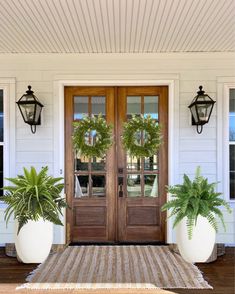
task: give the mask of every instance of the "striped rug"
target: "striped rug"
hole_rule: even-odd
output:
[[[207,289],[212,288],[203,278],[201,273],[197,267],[184,261],[179,255],[174,253],[166,246],[133,246],[76,246],[68,247],[61,253],[57,253],[51,256],[33,272],[30,275],[27,279],[28,283],[21,286],[21,288],[36,289],[95,289],[130,288],[141,289],[164,288],[172,288]]]

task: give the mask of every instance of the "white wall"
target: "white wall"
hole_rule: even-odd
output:
[[[91,55],[85,54],[80,55],[70,54],[24,54],[0,55],[0,77],[16,78],[16,99],[18,100],[30,84],[36,95],[44,105],[42,120],[42,124],[33,136],[30,129],[23,121],[18,110],[16,110],[16,156],[15,171],[11,174],[20,173],[23,166],[29,167],[33,165],[37,167],[48,165],[51,173],[58,174],[57,165],[54,161],[54,143],[56,139],[54,133],[54,96],[56,92],[54,88],[54,81],[62,79],[70,80],[75,78],[81,80],[151,80],[162,79],[169,74],[176,74],[179,78],[179,95],[180,101],[174,107],[174,114],[179,120],[179,149],[176,145],[176,158],[179,157],[179,166],[171,185],[181,181],[183,173],[193,176],[196,166],[200,165],[204,175],[208,177],[210,181],[219,181],[216,169],[217,163],[217,133],[216,104],[209,124],[205,126],[201,135],[196,134],[196,128],[191,126],[188,106],[195,95],[199,85],[203,85],[205,91],[215,100],[217,99],[217,78],[225,76],[235,76],[235,53],[192,53],[184,54],[176,53],[174,54],[95,54]],[[225,215],[228,231],[224,233],[222,229],[218,235],[218,242],[235,243],[234,215]],[[0,208],[0,243],[12,241],[12,224],[7,230],[3,228],[3,222],[2,213]],[[57,244],[62,241],[60,236],[57,232],[54,240]]]

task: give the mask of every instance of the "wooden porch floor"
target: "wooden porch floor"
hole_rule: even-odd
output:
[[[226,248],[226,254],[218,258],[215,262],[208,264],[199,264],[197,265],[204,274],[204,278],[213,286],[214,290],[196,290],[174,289],[170,292],[161,290],[135,290],[137,289],[129,290],[84,290],[86,291],[81,290],[65,291],[61,290],[57,291],[43,291],[43,293],[48,293],[52,294],[57,293],[81,293],[79,294],[97,293],[101,294],[104,293],[133,294],[144,293],[153,294],[159,293],[164,294],[170,293],[193,294],[197,294],[201,293],[206,294],[235,294],[235,247]],[[25,279],[29,272],[33,270],[36,266],[31,264],[24,264],[18,263],[16,259],[8,257],[4,254],[3,248],[0,249],[0,294],[21,293],[42,293],[41,289],[40,291],[29,290],[15,291],[15,287],[25,282]]]

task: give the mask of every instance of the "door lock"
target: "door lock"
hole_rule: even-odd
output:
[[[123,168],[118,168],[118,172],[119,174],[123,174]]]

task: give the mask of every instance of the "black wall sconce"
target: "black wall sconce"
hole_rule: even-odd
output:
[[[32,133],[36,133],[36,125],[40,125],[41,123],[41,115],[42,107],[44,107],[33,93],[35,93],[31,90],[31,86],[29,84],[28,89],[24,95],[20,98],[18,102],[16,102],[19,108],[24,121],[26,123],[30,125]]]
[[[210,96],[204,93],[206,92],[202,90],[203,86],[199,86],[199,90],[189,106],[188,106],[191,112],[192,116],[192,125],[196,125],[198,134],[201,134],[203,129],[203,125],[209,122],[209,121],[215,102]]]

